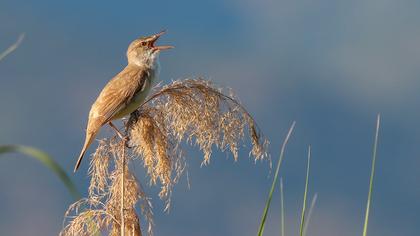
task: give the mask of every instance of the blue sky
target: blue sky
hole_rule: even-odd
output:
[[[161,41],[177,47],[161,55],[161,80],[166,83],[173,79],[203,76],[220,85],[232,88],[257,121],[271,143],[270,150],[275,161],[284,135],[293,120],[297,121],[296,132],[290,141],[282,171],[285,183],[288,234],[297,232],[304,180],[306,149],[311,143],[313,152],[310,194],[318,193],[318,201],[309,230],[311,235],[354,235],[361,232],[368,185],[376,113],[382,113],[382,126],[380,132],[376,181],[371,216],[370,235],[417,235],[420,231],[418,212],[420,208],[419,174],[420,138],[419,88],[420,64],[420,1],[372,0],[336,1],[283,0],[177,1],[128,1],[119,3],[99,1],[7,1],[0,2],[0,50],[6,49],[23,32],[27,33],[24,41],[16,51],[0,62],[0,144],[17,143],[39,147],[54,156],[70,173],[83,140],[84,128],[89,107],[101,89],[126,63],[125,51],[130,41],[139,36],[169,30]],[[156,235],[255,235],[271,180],[267,161],[255,164],[248,156],[249,148],[244,147],[236,164],[230,156],[215,152],[210,165],[200,168],[200,153],[189,149],[191,189],[187,189],[185,177],[175,189],[171,214],[162,214],[162,204],[155,195],[156,189],[146,189],[154,199]],[[2,158],[0,166],[0,231],[2,235],[55,235],[61,230],[63,214],[72,200],[57,178],[33,160],[11,155],[17,158]],[[278,235],[279,201],[277,192],[265,235]],[[85,190],[88,182],[85,164],[79,173],[72,176],[79,188]],[[104,129],[101,136],[106,136],[110,130]],[[139,179],[144,179],[143,172],[139,171]]]

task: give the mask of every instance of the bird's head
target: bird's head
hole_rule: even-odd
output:
[[[127,52],[128,63],[138,65],[138,66],[153,67],[158,57],[160,51],[173,48],[173,46],[158,46],[154,44],[159,38],[159,37],[165,33],[165,31],[160,31],[162,32],[149,36],[145,37],[141,37],[133,41],[129,46]]]

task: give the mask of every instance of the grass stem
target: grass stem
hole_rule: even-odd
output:
[[[284,179],[280,178],[280,193],[281,209],[281,236],[285,236],[285,219],[284,215],[285,215],[284,205],[284,201],[283,186],[283,180]]]
[[[25,36],[25,34],[23,33],[21,33],[18,38],[16,42],[9,47],[3,52],[0,53],[0,61],[6,57],[8,55],[18,48],[21,43],[23,40]]]
[[[304,234],[305,216],[306,207],[307,197],[308,188],[309,180],[310,161],[311,157],[311,146],[309,146],[308,149],[308,157],[306,174],[305,187],[304,193],[303,204],[301,215],[300,232],[300,236],[303,236]]]
[[[366,208],[364,225],[363,230],[363,236],[367,236],[367,231],[369,219],[369,215],[372,196],[373,184],[373,182],[375,171],[376,157],[377,153],[378,137],[380,125],[380,114],[378,114],[377,117],[376,127],[374,143],[373,150],[372,165],[371,170],[369,187],[367,203]]]
[[[274,177],[269,194],[266,203],[259,228],[257,236],[262,236],[264,231],[266,221],[268,213],[269,208],[271,204],[272,197],[277,181],[279,172],[284,155],[285,147],[294,129],[296,123],[294,120],[285,138],[281,148],[280,157],[278,162],[277,165]]]
[[[312,215],[317,199],[318,194],[316,193],[315,193],[311,201],[311,202],[306,219],[306,221],[304,227],[304,235],[306,235],[306,234],[310,220],[311,220]]]

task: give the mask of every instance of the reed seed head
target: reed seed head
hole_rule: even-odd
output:
[[[202,166],[210,163],[211,155],[214,148],[231,153],[235,161],[239,158],[239,146],[244,139],[247,129],[252,146],[250,154],[256,161],[268,156],[267,151],[268,142],[261,134],[254,120],[246,110],[230,92],[227,96],[223,90],[214,86],[211,82],[201,79],[185,79],[187,80],[174,81],[170,84],[156,89],[155,93],[136,111],[132,113],[126,124],[126,132],[129,136],[129,146],[133,147],[127,150],[125,141],[117,141],[116,138],[99,140],[98,146],[92,157],[89,170],[90,182],[87,198],[78,201],[70,206],[65,215],[69,222],[59,235],[94,235],[100,232],[105,232],[109,235],[120,235],[124,229],[124,235],[141,235],[140,221],[135,207],[140,206],[141,213],[148,225],[147,229],[148,235],[152,235],[153,217],[151,202],[142,189],[141,185],[130,169],[130,162],[135,158],[140,158],[147,172],[151,185],[160,185],[161,189],[158,196],[166,202],[165,210],[169,209],[172,189],[179,179],[186,167],[185,153],[181,147],[184,141],[188,144],[198,147],[203,153]]]

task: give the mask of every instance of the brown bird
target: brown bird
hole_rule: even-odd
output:
[[[87,125],[85,142],[82,149],[74,169],[74,173],[78,169],[86,151],[103,125],[108,124],[114,129],[121,138],[123,137],[116,127],[110,121],[122,118],[136,110],[145,99],[151,87],[153,82],[158,78],[159,68],[158,56],[160,51],[172,48],[172,46],[156,46],[155,43],[159,37],[165,33],[165,30],[160,33],[146,37],[142,37],[135,40],[129,45],[127,52],[128,65],[119,73],[105,86],[92,106],[90,110]]]

